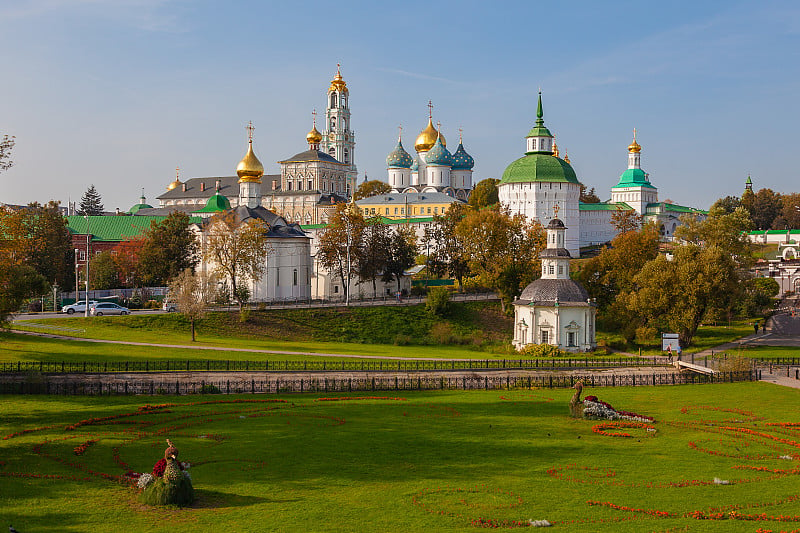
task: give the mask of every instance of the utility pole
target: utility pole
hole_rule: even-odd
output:
[[[89,273],[90,251],[90,243],[91,235],[89,229],[89,215],[84,215],[87,222],[87,229],[86,252],[86,282],[85,286],[86,288],[85,311],[85,317],[89,317],[89,295],[90,277]]]

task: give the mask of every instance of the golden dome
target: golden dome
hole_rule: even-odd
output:
[[[182,185],[182,183],[179,179],[179,169],[180,168],[176,167],[176,177],[174,181],[170,183],[167,187],[167,191],[169,191],[173,190]]]
[[[239,177],[239,182],[260,182],[260,179],[264,172],[264,168],[262,164],[253,152],[252,143],[250,139],[247,153],[237,166],[236,172]]]
[[[636,140],[636,129],[634,129],[633,137],[633,141],[628,147],[629,154],[630,153],[637,153],[641,152],[641,147]]]
[[[348,92],[346,85],[346,83],[343,79],[340,72],[340,66],[341,65],[337,64],[337,72],[333,79],[329,88],[329,91],[333,91]]]
[[[317,130],[315,125],[309,133],[308,133],[306,137],[309,144],[319,144],[322,140],[322,134]]]
[[[429,121],[427,127],[420,133],[415,142],[415,150],[418,152],[426,152],[431,149],[436,142],[438,136],[441,140],[443,145],[446,147],[446,141],[444,136],[433,126],[431,117],[429,117]]]

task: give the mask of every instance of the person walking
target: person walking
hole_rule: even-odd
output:
[[[767,320],[765,319],[762,324],[762,334],[766,334],[766,328]]]
[[[676,349],[677,359],[679,361],[681,360],[682,350],[682,349],[679,343]]]
[[[757,320],[754,324],[754,334],[758,335],[756,334],[758,334],[759,325]]]

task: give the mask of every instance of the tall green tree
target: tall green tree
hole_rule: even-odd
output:
[[[93,289],[102,290],[109,289],[120,288],[117,266],[112,255],[108,250],[95,255],[90,259],[91,284]]]
[[[350,285],[357,276],[359,262],[363,253],[365,220],[354,204],[339,203],[326,228],[321,232],[318,243],[317,252],[321,265],[332,275],[338,278],[342,283],[345,302],[349,305],[350,295]]]
[[[153,221],[145,235],[139,255],[139,275],[146,284],[159,286],[168,284],[169,281],[188,268],[194,269],[198,262],[198,245],[196,237],[190,228],[190,219],[188,215],[182,212],[174,211],[160,222]]]
[[[383,223],[381,217],[377,216],[366,219],[363,234],[363,248],[358,261],[358,276],[361,283],[371,282],[373,287],[373,297],[377,297],[377,279],[386,269],[390,257],[392,241],[391,231],[387,225]]]
[[[266,236],[268,228],[265,222],[259,219],[248,219],[244,221],[237,221],[234,210],[216,214],[207,224],[203,254],[207,262],[212,264],[214,273],[220,278],[228,280],[234,297],[242,309],[247,297],[245,281],[254,281],[262,277],[266,271],[267,257],[271,248]]]
[[[499,200],[498,185],[500,180],[493,178],[487,178],[477,183],[470,194],[468,204],[472,207],[476,209],[491,207],[495,207],[499,205]]]
[[[357,188],[353,196],[353,200],[358,200],[391,192],[391,186],[387,183],[380,180],[369,180],[361,183]]]
[[[712,204],[711,209],[717,209],[721,210],[725,213],[732,213],[734,210],[742,205],[742,203],[739,197],[729,195],[729,196],[724,197],[717,200]]]
[[[397,282],[397,289],[400,290],[402,277],[405,271],[415,265],[415,260],[417,253],[416,235],[412,227],[399,227],[391,235],[389,252],[383,278],[387,283],[393,279]]]
[[[7,170],[13,166],[13,162],[11,159],[11,152],[15,144],[15,136],[3,135],[2,139],[0,139],[0,172]]]
[[[78,214],[84,216],[102,216],[104,212],[104,208],[101,196],[97,191],[94,185],[92,183],[82,197],[79,205]]]
[[[458,225],[470,210],[469,206],[459,203],[455,203],[443,214],[434,216],[432,224],[425,229],[424,239],[426,244],[427,266],[429,273],[434,276],[440,277],[451,276],[456,279],[459,289],[463,291],[463,281],[470,273],[468,257],[464,251],[464,245],[456,231]]]
[[[12,314],[17,312],[26,299],[44,294],[49,290],[48,284],[45,278],[31,267],[24,264],[16,264],[4,258],[0,258],[0,327],[7,327]]]
[[[74,251],[66,220],[61,214],[58,202],[51,201],[44,205],[33,202],[24,210],[28,235],[27,242],[27,263],[46,279],[52,285],[56,285],[63,290],[71,290],[74,285]]]

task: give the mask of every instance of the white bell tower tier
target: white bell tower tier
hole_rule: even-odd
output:
[[[327,93],[327,100],[325,129],[320,149],[347,166],[347,195],[352,194],[356,187],[357,177],[357,170],[354,157],[355,135],[351,128],[351,116],[349,108],[349,91],[340,71],[340,65],[337,63],[337,72],[332,81]]]

